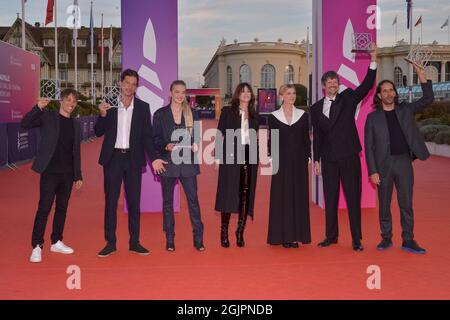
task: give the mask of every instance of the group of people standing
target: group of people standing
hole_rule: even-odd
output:
[[[357,107],[374,85],[376,74],[376,48],[371,51],[371,63],[364,81],[355,90],[347,89],[339,93],[339,77],[335,71],[326,72],[321,79],[325,97],[314,104],[309,113],[295,107],[296,93],[294,85],[283,85],[279,90],[282,106],[269,116],[269,158],[278,165],[273,171],[270,194],[269,222],[267,242],[272,245],[281,245],[286,248],[295,248],[311,242],[308,166],[311,162],[315,174],[323,177],[326,223],[326,238],[319,243],[319,247],[327,247],[338,242],[338,221],[337,217],[340,183],[342,184],[348,208],[353,250],[362,252],[361,211],[361,166],[359,154],[362,150],[355,122]],[[95,132],[98,137],[104,136],[99,162],[103,166],[105,199],[104,226],[105,246],[97,255],[105,258],[116,251],[117,203],[123,183],[128,210],[129,251],[146,256],[150,252],[140,242],[140,207],[142,171],[149,159],[154,173],[160,176],[163,196],[163,228],[166,238],[166,251],[175,251],[175,226],[173,202],[175,182],[180,181],[186,195],[193,232],[193,246],[199,251],[204,251],[203,226],[197,192],[197,175],[201,172],[196,158],[200,143],[196,116],[186,102],[186,84],[180,80],[174,81],[170,88],[170,104],[155,111],[152,124],[149,105],[134,96],[140,79],[136,71],[128,69],[121,74],[121,93],[119,105],[114,107],[106,103],[99,104],[100,115],[95,125]],[[419,253],[426,253],[414,240],[412,203],[413,173],[411,162],[416,158],[425,160],[429,155],[415,123],[414,115],[433,101],[432,81],[427,81],[422,67],[415,66],[423,91],[423,97],[416,102],[399,104],[395,84],[384,79],[377,87],[374,103],[375,111],[368,116],[365,128],[365,150],[370,179],[378,188],[382,242],[376,247],[382,251],[392,246],[392,221],[390,208],[393,186],[397,189],[402,225],[403,249]],[[40,127],[42,139],[32,168],[40,174],[40,199],[33,230],[31,262],[41,262],[45,228],[52,204],[57,198],[53,227],[51,251],[70,255],[74,250],[63,243],[62,238],[68,203],[73,183],[79,189],[82,185],[79,125],[71,116],[79,95],[73,89],[66,89],[62,92],[59,112],[46,109],[49,99],[39,99],[36,105],[21,121],[24,128]],[[215,208],[221,214],[220,237],[221,247],[230,247],[228,231],[232,213],[237,214],[236,246],[245,247],[244,233],[248,216],[254,218],[256,189],[259,161],[258,118],[252,86],[243,82],[236,87],[230,106],[222,109],[217,129],[215,152],[218,180]],[[311,149],[311,129],[313,141]]]

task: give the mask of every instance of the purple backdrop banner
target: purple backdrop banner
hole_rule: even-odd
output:
[[[137,96],[141,99],[149,103],[152,115],[158,109],[168,103],[170,83],[178,77],[178,27],[177,0],[121,0],[122,48],[122,69],[130,68],[138,71],[140,78]],[[143,176],[142,183],[141,206],[141,212],[162,212],[162,193],[160,184],[148,165]],[[179,212],[179,190],[176,186],[174,198],[174,209]]]
[[[33,158],[35,156],[37,149],[37,141],[38,137],[37,132],[40,129],[33,129],[29,130],[21,128],[19,123],[7,123],[8,149],[8,162],[12,163]]]
[[[6,165],[7,161],[7,124],[5,123],[0,123],[0,167]]]

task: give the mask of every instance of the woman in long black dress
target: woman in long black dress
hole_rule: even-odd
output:
[[[279,130],[279,153],[271,154],[272,164],[274,170],[271,183],[269,224],[268,233],[268,243],[272,245],[282,245],[286,248],[298,248],[298,242],[306,244],[311,242],[310,227],[309,204],[308,164],[311,153],[310,148],[309,123],[308,114],[304,111],[295,107],[296,93],[294,85],[283,85],[280,89],[279,93],[283,100],[281,108],[273,112],[269,117],[269,126],[272,135],[274,130]],[[271,146],[276,142],[272,137]]]
[[[238,213],[238,224],[236,232],[236,245],[242,248],[245,244],[243,236],[248,214],[253,218],[257,172],[258,156],[258,142],[257,138],[258,118],[255,108],[255,98],[251,86],[247,83],[242,83],[237,86],[232,98],[232,106],[223,108],[219,121],[216,141],[215,156],[220,165],[215,206],[215,210],[221,212],[221,245],[229,248],[228,229],[231,213]],[[231,136],[226,134],[231,129]]]

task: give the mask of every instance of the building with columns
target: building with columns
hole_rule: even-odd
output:
[[[378,77],[381,79],[388,79],[393,81],[399,87],[403,87],[403,76],[406,76],[408,86],[410,81],[409,68],[409,63],[403,59],[407,56],[410,50],[409,45],[404,42],[400,42],[399,44],[393,47],[385,47],[378,49],[379,72]],[[431,59],[426,69],[427,75],[434,83],[441,82],[446,82],[450,81],[450,45],[440,45],[435,43],[428,45],[424,45],[424,47],[432,51]],[[417,76],[414,72],[413,77],[413,83],[417,85]]]
[[[211,60],[208,64],[203,74],[205,81],[205,86],[211,88],[220,88],[225,102],[230,99],[235,87],[242,82],[247,82],[251,84],[256,94],[258,88],[279,88],[282,84],[295,83],[301,84],[308,88],[308,67],[306,59],[306,45],[305,41],[301,42],[289,43],[283,42],[281,38],[276,42],[261,42],[257,39],[253,42],[244,42],[240,43],[236,40],[231,44],[227,44],[223,39]],[[310,50],[310,58],[312,55],[312,50]]]
[[[91,97],[91,60],[93,61],[94,67],[94,78],[96,94],[97,97],[101,96],[101,28],[94,28],[94,47],[92,57],[90,52],[89,27],[82,27],[78,30],[77,49],[77,57],[78,91],[87,97]],[[41,75],[41,80],[56,79],[55,56],[55,48],[54,27],[41,27],[39,23],[32,25],[25,23],[26,39],[26,49],[40,55],[41,61],[40,73]],[[75,49],[72,29],[63,27],[58,27],[58,78],[61,82],[61,89],[68,88],[74,88],[75,82]],[[112,78],[110,74],[109,43],[110,33],[110,28],[104,28],[104,86],[116,85],[120,79],[121,67],[121,51],[120,28],[112,28],[113,45],[112,56]],[[9,43],[18,47],[22,47],[22,22],[18,17],[12,26],[0,27],[0,40]]]
[[[286,83],[298,83],[308,88],[308,69],[312,67],[307,65],[306,58],[306,42],[285,43],[280,40],[276,42],[260,42],[256,38],[255,41],[240,43],[235,40],[233,44],[227,44],[223,39],[204,72],[205,86],[212,88],[220,88],[226,103],[234,88],[241,82],[251,82],[256,94],[256,88],[277,88]],[[387,79],[392,81],[399,87],[402,92],[409,89],[403,88],[403,77],[406,76],[407,85],[409,85],[409,64],[405,61],[410,49],[407,43],[400,41],[396,46],[378,48],[378,80]],[[424,46],[433,52],[432,56],[426,71],[433,83],[444,83],[437,88],[442,88],[444,92],[435,92],[437,100],[450,99],[450,45],[440,45],[435,43]],[[413,72],[413,83],[417,85],[417,75]],[[414,96],[421,96],[419,92]],[[309,52],[312,52],[312,45]],[[449,86],[444,85],[448,82]]]

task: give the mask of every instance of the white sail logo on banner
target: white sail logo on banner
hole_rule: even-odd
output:
[[[345,28],[342,46],[343,56],[352,63],[355,64],[355,53],[352,52],[352,36],[354,32],[353,26],[350,18],[347,23]],[[360,83],[356,72],[345,64],[341,64],[338,71],[339,76],[347,80],[355,86],[359,86]],[[359,103],[356,110],[355,115],[355,120],[357,119],[360,111],[361,103]],[[344,91],[348,87],[341,83],[340,88],[340,92]]]
[[[143,56],[152,63],[156,65],[157,55],[157,45],[155,33],[153,25],[151,19],[149,18],[146,26],[144,34],[142,47],[143,51]],[[158,109],[162,107],[164,103],[164,99],[159,96],[152,91],[147,87],[141,84],[137,90],[137,95],[143,100],[150,104],[152,114]],[[138,72],[139,76],[157,88],[162,92],[162,86],[157,73],[146,65],[142,64],[139,68]]]

